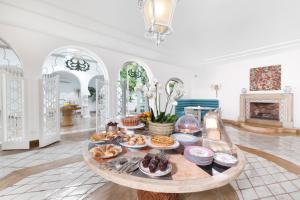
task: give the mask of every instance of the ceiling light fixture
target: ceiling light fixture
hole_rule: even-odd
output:
[[[146,30],[145,37],[155,41],[157,45],[158,46],[164,40],[166,36],[173,32],[173,30],[171,26],[174,13],[176,5],[178,0],[138,0],[138,4],[140,9],[143,13],[144,17],[145,25]]]

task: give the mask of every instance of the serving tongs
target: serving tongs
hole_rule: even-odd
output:
[[[116,172],[120,173],[131,173],[138,169],[138,165],[142,158],[136,157],[124,157],[116,159],[115,159],[105,164],[105,166],[104,166],[106,169],[118,171]]]

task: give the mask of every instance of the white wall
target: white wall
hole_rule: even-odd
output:
[[[238,119],[239,111],[239,97],[241,93],[241,89],[246,87],[249,92],[250,68],[280,64],[282,67],[282,89],[287,85],[291,85],[294,95],[294,115],[295,127],[300,128],[300,55],[300,47],[293,47],[293,48],[282,50],[278,52],[266,55],[257,55],[235,61],[219,64],[215,64],[198,70],[198,78],[193,83],[192,98],[215,98],[215,92],[209,87],[214,83],[219,83],[223,86],[219,92],[220,107],[222,107],[223,113],[223,118],[227,119],[236,120]],[[283,92],[281,91],[270,91],[270,93],[275,92]],[[261,93],[260,91],[255,93]]]
[[[193,72],[183,67],[176,66],[137,57],[136,56],[122,53],[75,41],[70,40],[65,38],[30,30],[16,26],[7,25],[4,23],[0,23],[0,37],[7,41],[15,50],[20,58],[24,68],[24,73],[26,81],[26,86],[25,90],[26,94],[26,106],[25,110],[26,114],[26,129],[29,135],[30,139],[34,139],[38,138],[40,113],[38,105],[39,105],[39,90],[38,81],[41,77],[42,71],[42,66],[49,53],[58,48],[69,45],[82,47],[86,48],[95,53],[103,60],[108,70],[111,85],[110,96],[111,96],[110,103],[111,113],[114,113],[116,103],[115,100],[116,93],[113,89],[118,78],[119,70],[123,63],[130,61],[141,61],[149,66],[153,73],[155,78],[164,84],[170,77],[178,77],[184,81],[186,88],[186,96],[190,96],[191,81]]]
[[[60,106],[63,106],[63,104],[69,102],[77,104],[80,104],[80,97],[78,97],[78,93],[75,91],[81,88],[80,81],[76,76],[70,73],[62,71],[57,71],[59,72],[55,72],[55,74],[59,75],[59,91],[60,95],[59,98]]]

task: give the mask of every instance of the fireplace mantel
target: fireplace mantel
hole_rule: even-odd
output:
[[[279,103],[280,105],[280,125],[285,128],[293,128],[294,125],[293,120],[293,94],[291,93],[266,93],[264,94],[241,94],[240,97],[240,110],[239,121],[243,122],[247,122],[247,120],[250,120],[249,114],[250,110],[250,103],[252,102],[273,103]],[[262,124],[265,121],[261,120]]]

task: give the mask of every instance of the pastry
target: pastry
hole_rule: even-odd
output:
[[[167,168],[168,164],[168,160],[166,159],[161,159],[158,165],[158,166],[160,170],[161,171],[165,171]]]
[[[118,133],[112,132],[106,132],[102,133],[97,133],[93,134],[90,138],[90,141],[95,142],[103,141],[112,140],[118,137],[119,135]]]
[[[151,173],[155,173],[158,170],[162,171],[166,171],[168,167],[169,163],[167,159],[164,156],[160,155],[154,155],[148,154],[143,158],[142,163],[142,164],[144,168],[149,168],[149,170]]]
[[[149,160],[149,162],[152,158],[153,157],[149,154],[145,154],[147,155],[143,158],[146,160]]]
[[[136,143],[136,144],[140,145],[144,145],[145,144],[145,140],[143,139],[138,139]]]
[[[93,134],[90,138],[91,141],[95,142],[96,141],[100,141],[105,140],[105,134]]]
[[[122,140],[124,142],[129,142],[130,138],[130,136],[129,135],[125,135]]]
[[[140,119],[138,117],[134,116],[130,117],[126,117],[122,119],[121,120],[123,125],[126,126],[138,126],[140,122]]]
[[[131,146],[138,145],[142,145],[146,144],[146,141],[144,136],[140,135],[136,135],[128,136],[130,135],[125,135],[124,137],[123,135],[122,142],[126,143],[125,142],[129,145]]]
[[[144,168],[147,168],[149,166],[150,160],[144,159],[142,162]]]
[[[167,147],[173,145],[175,143],[174,139],[168,136],[163,136],[155,135],[157,136],[152,136],[151,141],[152,144],[156,146],[163,147]]]
[[[156,170],[158,163],[158,161],[154,158],[152,158],[149,164],[149,171],[152,173],[154,173]]]
[[[112,157],[118,155],[120,153],[121,153],[122,150],[123,149],[117,146],[111,145],[113,144],[107,144],[109,145],[105,145],[97,146],[91,149],[90,152],[91,152],[93,157],[95,158],[108,157]]]

